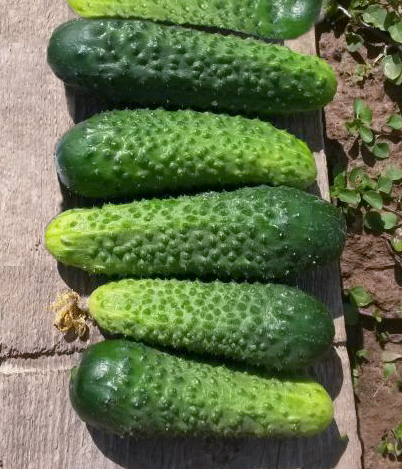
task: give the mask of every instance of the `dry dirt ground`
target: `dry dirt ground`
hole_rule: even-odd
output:
[[[320,55],[332,65],[338,77],[339,85],[336,98],[326,109],[325,115],[327,139],[326,148],[330,169],[340,164],[351,168],[364,165],[369,173],[373,175],[378,174],[391,163],[402,167],[402,138],[395,138],[390,142],[391,156],[388,160],[377,161],[367,152],[360,152],[354,138],[347,133],[345,122],[353,119],[353,98],[362,98],[373,110],[375,128],[379,128],[389,115],[402,110],[402,88],[385,82],[380,68],[375,69],[370,77],[360,84],[354,80],[353,73],[355,66],[364,60],[371,61],[381,52],[381,44],[377,47],[362,48],[361,54],[347,52],[342,23],[335,26],[323,22],[318,29],[318,36]],[[360,373],[356,392],[360,431],[364,451],[363,462],[365,469],[387,469],[402,468],[402,462],[383,457],[376,452],[376,448],[384,433],[395,427],[402,418],[402,395],[396,387],[397,374],[393,375],[384,385],[381,357],[382,348],[377,339],[375,331],[376,321],[368,317],[360,320],[359,326],[350,329],[349,337],[352,361],[354,351],[365,348],[368,352],[368,360],[359,367]],[[351,227],[347,244],[341,263],[344,289],[359,285],[363,286],[372,293],[376,304],[364,312],[368,314],[376,306],[384,317],[400,319],[385,320],[376,327],[390,331],[390,342],[382,346],[402,353],[401,337],[402,323],[400,316],[402,297],[402,269],[397,265],[384,239],[363,232],[358,223]],[[396,189],[401,194],[401,185]]]

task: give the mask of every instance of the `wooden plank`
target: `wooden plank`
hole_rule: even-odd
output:
[[[337,347],[314,372],[335,398],[335,421],[326,433],[310,440],[228,440],[187,438],[183,439],[156,439],[140,442],[120,439],[90,430],[76,417],[68,402],[68,371],[78,358],[76,353],[88,345],[81,342],[68,343],[53,328],[48,306],[57,292],[68,286],[88,295],[98,280],[74,269],[58,266],[43,247],[43,233],[48,221],[60,211],[77,203],[78,199],[60,190],[53,166],[53,149],[57,139],[72,123],[67,110],[64,87],[52,74],[46,63],[46,42],[55,26],[71,16],[65,2],[16,0],[0,17],[0,92],[2,131],[0,138],[2,184],[0,188],[0,207],[3,214],[0,275],[3,288],[0,315],[1,346],[0,388],[2,407],[0,457],[6,469],[81,468],[138,468],[242,468],[315,468],[360,469],[360,445],[357,438],[356,419],[347,353],[344,347],[345,337],[340,296],[339,274],[336,264],[300,279],[299,284],[319,297],[328,305],[335,319]],[[329,197],[320,112],[276,121],[280,126],[285,127],[306,140],[315,152],[319,174],[317,189],[325,199]],[[78,95],[70,96],[70,112],[79,120],[97,108]],[[290,44],[294,48],[315,54],[314,32]],[[91,341],[101,340],[99,334],[93,333]],[[338,437],[346,434],[350,437],[348,443]]]

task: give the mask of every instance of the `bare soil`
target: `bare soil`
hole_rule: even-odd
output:
[[[384,238],[363,232],[360,219],[349,228],[348,242],[341,261],[342,277],[344,289],[359,285],[363,286],[372,293],[375,299],[375,304],[362,313],[370,315],[377,307],[385,318],[398,318],[398,320],[386,320],[379,324],[369,317],[360,321],[359,325],[349,331],[348,341],[352,362],[357,349],[366,349],[369,353],[368,361],[359,366],[360,374],[356,391],[360,435],[363,445],[363,463],[365,469],[385,469],[402,468],[402,462],[379,455],[376,450],[382,436],[397,425],[402,418],[402,395],[396,387],[397,373],[384,384],[381,356],[382,348],[379,343],[375,328],[385,330],[389,326],[391,342],[384,345],[402,354],[401,336],[402,269],[396,262],[387,242]],[[336,72],[339,83],[338,92],[335,99],[325,110],[326,133],[326,148],[330,171],[337,165],[351,169],[357,166],[365,166],[367,171],[374,176],[381,172],[391,163],[402,167],[402,138],[393,138],[387,140],[390,145],[391,155],[389,159],[378,161],[367,151],[360,149],[358,143],[347,131],[345,122],[353,119],[353,98],[361,98],[372,108],[374,116],[373,127],[378,131],[391,113],[401,112],[402,102],[402,89],[384,81],[383,73],[380,67],[376,67],[368,78],[362,83],[357,83],[353,73],[357,63],[371,62],[382,50],[380,42],[377,47],[363,48],[361,52],[352,54],[347,51],[342,23],[335,26],[324,22],[319,28],[318,35],[320,55],[330,63]],[[396,192],[402,194],[400,185]]]

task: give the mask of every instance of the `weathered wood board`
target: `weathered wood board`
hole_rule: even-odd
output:
[[[1,178],[0,193],[1,225],[0,270],[2,300],[0,304],[0,392],[1,412],[0,467],[7,469],[82,469],[90,467],[102,468],[181,469],[252,469],[256,468],[311,469],[360,469],[361,446],[357,434],[356,416],[345,340],[338,265],[333,265],[300,279],[301,286],[321,298],[330,308],[336,324],[336,337],[332,353],[312,372],[329,391],[335,402],[335,419],[330,428],[320,436],[303,440],[231,440],[190,438],[156,439],[139,441],[119,439],[87,428],[75,415],[68,401],[69,370],[78,361],[79,353],[89,343],[77,341],[69,343],[53,328],[49,305],[58,292],[69,287],[88,294],[96,283],[95,279],[75,270],[58,266],[43,247],[43,235],[47,222],[60,211],[73,205],[77,199],[60,190],[53,166],[53,150],[57,139],[73,123],[67,108],[64,87],[52,74],[46,64],[46,44],[52,30],[71,15],[64,0],[17,0],[6,6],[4,0],[0,22],[0,164]],[[329,197],[320,112],[277,121],[278,125],[285,127],[306,140],[315,152],[319,173],[317,189],[324,198]],[[315,54],[315,39],[312,31],[304,37],[289,44],[292,48]],[[76,119],[85,114],[80,96],[69,96],[70,110]],[[90,341],[100,340],[99,335],[93,328]]]

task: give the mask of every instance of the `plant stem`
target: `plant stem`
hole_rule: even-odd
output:
[[[392,373],[387,379],[382,382],[382,383],[377,389],[372,397],[373,399],[376,396],[379,391],[387,382],[394,373]]]

